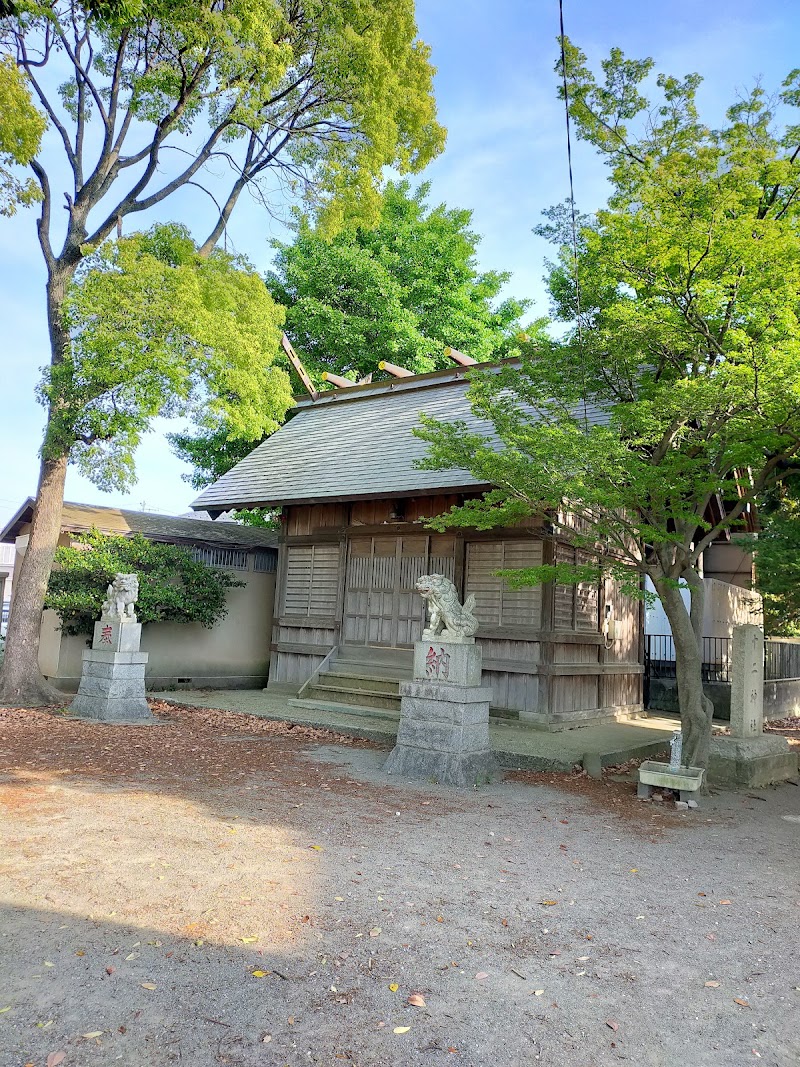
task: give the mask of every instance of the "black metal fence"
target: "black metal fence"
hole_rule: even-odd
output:
[[[767,638],[765,642],[765,680],[769,681],[800,678],[800,639]],[[703,638],[702,661],[702,674],[704,683],[731,683],[732,638]],[[652,678],[676,678],[674,641],[671,635],[645,635],[645,677],[647,682]]]

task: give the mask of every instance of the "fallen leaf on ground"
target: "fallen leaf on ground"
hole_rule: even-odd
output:
[[[383,930],[379,927],[373,927],[369,932],[369,936],[376,937],[380,935]]]
[[[475,980],[481,980],[485,979],[489,976],[487,972],[480,971],[475,974]]]
[[[399,984],[393,983],[389,985],[389,987],[390,991],[395,992],[397,992],[399,988]]]
[[[313,850],[323,850],[323,846],[316,845],[312,845],[308,847]]]
[[[238,940],[243,943],[254,943],[258,940],[258,936],[247,936],[245,937],[240,937]]]
[[[393,1029],[393,1034],[404,1034],[410,1031],[411,1027],[409,1026],[398,1026]]]
[[[606,1020],[606,1024],[612,1031],[617,1032],[619,1027],[618,1023],[612,1020]]]
[[[0,1008],[0,1014],[10,1011],[12,1006],[9,1005],[2,1008]]]
[[[721,905],[732,905],[733,902],[730,900],[724,899],[726,900],[722,900],[718,903]]]
[[[533,995],[536,996],[540,996],[544,994],[544,989],[538,989],[533,991]]]
[[[741,1006],[750,1008],[751,1006],[747,1000],[739,998],[733,998],[734,1002],[735,1003]]]
[[[538,903],[543,906],[554,906],[558,904],[558,901],[554,900],[543,900]]]
[[[153,991],[157,989],[156,985],[152,983],[141,983],[141,988],[148,990]]]
[[[423,996],[419,994],[411,994],[408,999],[408,1004],[415,1006],[422,1007],[426,1007],[426,1002]]]
[[[88,1039],[93,1039],[103,1035],[104,1031],[100,1030],[101,1031],[94,1031],[88,1032],[83,1034],[82,1037]]]
[[[720,982],[716,981],[708,981],[704,983],[705,987],[716,988],[720,986]]]
[[[46,1062],[46,1067],[57,1067],[64,1061],[66,1053],[62,1050],[48,1054]]]
[[[109,966],[105,968],[105,973],[108,975],[112,975],[116,970],[113,966]]]
[[[260,970],[255,970],[251,973],[253,977],[261,978],[269,975],[272,972]]]

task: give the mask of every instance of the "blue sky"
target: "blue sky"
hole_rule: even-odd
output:
[[[432,183],[431,200],[473,210],[473,228],[482,235],[480,265],[513,272],[509,293],[535,299],[534,315],[547,312],[541,277],[547,246],[530,232],[543,209],[568,194],[563,109],[557,99],[553,65],[557,54],[558,0],[416,0],[420,35],[432,46],[440,120],[449,129],[446,151],[420,178]],[[658,69],[679,75],[698,70],[705,78],[700,101],[706,119],[715,123],[738,92],[760,77],[766,89],[774,88],[800,60],[800,17],[795,0],[705,0],[673,0],[644,4],[636,0],[565,0],[565,32],[587,53],[593,66],[616,44],[633,57],[654,56]],[[43,412],[33,396],[40,369],[48,357],[43,298],[44,273],[35,233],[35,212],[28,210],[9,220],[0,218],[0,361],[2,446],[0,468],[0,524],[35,490]],[[102,493],[73,470],[67,479],[67,499],[176,513],[186,510],[195,493],[181,477],[188,469],[169,452],[161,426],[144,441],[137,458],[138,483],[129,494]],[[248,202],[235,213],[229,230],[232,244],[264,270],[271,264],[270,239],[284,236],[280,226]],[[574,161],[576,196],[580,210],[592,211],[605,201],[603,167],[588,148],[578,145]],[[206,200],[190,191],[159,214],[185,222],[204,238],[211,220]]]

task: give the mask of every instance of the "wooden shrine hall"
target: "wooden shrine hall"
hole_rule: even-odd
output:
[[[354,384],[338,378],[336,388],[299,399],[286,424],[198,497],[192,507],[216,514],[235,508],[280,508],[282,521],[268,687],[316,709],[319,716],[340,706],[381,708],[399,713],[398,682],[411,675],[411,651],[424,626],[424,605],[413,585],[423,573],[441,573],[453,581],[462,600],[475,593],[486,685],[491,685],[493,715],[513,718],[552,731],[637,715],[642,709],[642,606],[623,595],[611,579],[595,585],[508,588],[496,571],[575,560],[575,547],[535,522],[484,532],[460,529],[444,534],[427,530],[425,520],[487,489],[464,470],[424,471],[414,466],[427,446],[412,433],[421,412],[442,420],[460,419],[479,429],[488,430],[470,411],[464,365],[415,376],[386,364],[397,376],[388,381]],[[612,640],[601,631],[608,604],[615,620]]]

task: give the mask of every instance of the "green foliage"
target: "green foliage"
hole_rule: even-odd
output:
[[[427,419],[419,434],[431,444],[427,467],[463,467],[495,490],[447,515],[441,524],[492,526],[539,515],[589,553],[599,573],[634,572],[628,590],[643,573],[651,578],[674,633],[685,759],[704,767],[708,758],[712,707],[703,696],[698,631],[702,618],[702,589],[697,567],[704,548],[726,531],[740,529],[748,510],[800,465],[800,128],[780,130],[760,87],[729,108],[725,125],[717,131],[701,123],[695,101],[700,78],[657,78],[662,100],[651,104],[640,91],[653,63],[629,61],[616,49],[603,64],[604,79],[595,79],[581,53],[566,41],[566,69],[571,113],[579,136],[595,145],[609,165],[612,191],[606,208],[582,223],[576,253],[571,241],[571,212],[552,208],[540,232],[554,239],[559,249],[549,277],[554,313],[569,326],[561,341],[525,352],[519,367],[473,376],[472,409],[491,425],[485,434]],[[800,105],[800,71],[787,77],[781,100],[786,107]],[[582,569],[561,567],[557,581],[581,582]],[[691,616],[676,588],[683,582],[691,588]],[[541,567],[522,578],[536,583],[549,576]]]
[[[480,272],[475,258],[479,237],[470,230],[471,211],[428,206],[429,183],[412,192],[407,181],[386,185],[375,226],[349,226],[327,240],[325,233],[302,223],[292,244],[276,243],[276,267],[266,280],[275,299],[287,308],[287,330],[299,355],[312,372],[332,371],[355,378],[377,371],[378,360],[385,359],[419,373],[450,365],[443,353],[449,345],[483,361],[505,355],[513,345],[527,301],[496,300],[511,275],[506,272]]]
[[[609,163],[612,192],[607,208],[581,224],[577,269],[581,293],[581,322],[577,322],[574,254],[564,209],[552,209],[542,230],[560,246],[549,280],[555,315],[571,326],[561,342],[524,353],[520,368],[476,376],[471,392],[474,410],[495,426],[491,436],[428,422],[421,435],[431,442],[430,465],[463,467],[499,488],[450,516],[450,521],[489,526],[527,514],[542,515],[567,531],[562,502],[578,517],[577,542],[604,554],[607,548],[663,586],[681,580],[714,536],[741,523],[746,509],[795,464],[800,440],[800,159],[797,126],[776,133],[766,98],[759,88],[729,109],[727,125],[715,131],[701,123],[694,100],[700,78],[658,77],[663,102],[652,105],[639,91],[652,62],[630,62],[616,49],[604,64],[605,80],[596,81],[582,54],[567,42],[567,71],[572,113],[579,135],[595,145]],[[800,103],[797,71],[785,81],[784,104]],[[711,525],[707,508],[716,497],[728,503],[726,517]]]
[[[276,264],[266,281],[275,300],[286,308],[286,328],[301,359],[321,386],[323,372],[330,371],[356,379],[371,373],[380,378],[378,363],[382,358],[419,373],[453,365],[443,352],[448,345],[483,361],[505,357],[531,342],[522,340],[521,318],[529,302],[497,299],[510,274],[503,272],[480,272],[475,258],[479,237],[470,230],[471,211],[428,206],[429,184],[411,192],[407,181],[386,184],[376,226],[350,225],[332,237],[303,221],[292,244],[276,243]],[[259,441],[231,440],[224,421],[205,431],[172,435],[171,440],[177,454],[194,466],[191,483],[198,489],[216,480],[248,454]],[[526,327],[530,334],[540,334],[542,322]]]
[[[230,442],[248,441],[277,429],[292,401],[288,374],[276,365],[283,313],[272,299],[259,275],[245,260],[218,250],[201,257],[186,228],[174,225],[156,225],[148,231],[108,242],[84,259],[67,296],[65,311],[71,347],[47,375],[41,395],[52,411],[44,454],[68,452],[84,474],[102,487],[121,486],[133,480],[133,452],[155,416],[188,416],[203,428],[224,418]]]
[[[15,214],[18,205],[28,206],[41,198],[41,192],[34,179],[21,180],[14,169],[29,164],[39,152],[42,137],[46,127],[46,118],[35,108],[25,76],[8,56],[0,56],[0,214],[8,216]]]
[[[789,495],[782,501],[780,506],[763,516],[763,526],[755,543],[756,585],[764,600],[765,628],[770,635],[800,636],[800,502],[796,495]]]
[[[228,589],[246,584],[230,574],[194,560],[189,550],[173,545],[150,541],[140,535],[130,537],[110,536],[93,530],[74,538],[80,547],[58,547],[56,554],[56,569],[51,572],[45,605],[57,613],[66,634],[92,634],[94,624],[100,615],[107,588],[116,573],[138,573],[140,580],[136,612],[140,623],[168,622],[198,623],[209,629],[227,615],[226,598]]]
[[[24,44],[24,65],[47,64],[57,53],[67,68],[67,79],[60,88],[60,106],[73,123],[113,127],[104,152],[110,149],[123,122],[151,130],[157,158],[160,146],[170,135],[194,135],[194,143],[210,140],[198,155],[203,163],[211,160],[214,147],[225,148],[234,175],[257,183],[277,167],[285,170],[287,183],[332,230],[350,216],[374,216],[382,168],[395,165],[400,171],[418,171],[442,150],[445,134],[436,121],[429,50],[417,37],[413,0],[229,0],[223,5],[210,0],[119,0],[41,3],[25,0],[7,8],[0,18],[0,49],[13,58]]]

